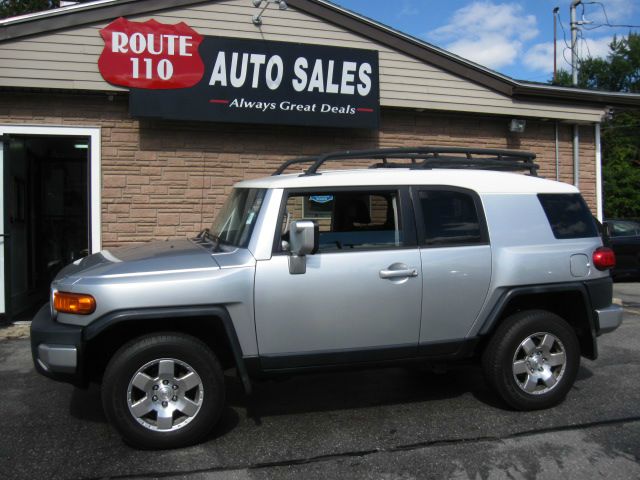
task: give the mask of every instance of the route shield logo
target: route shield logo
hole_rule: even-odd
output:
[[[204,64],[197,49],[204,38],[183,22],[174,25],[162,24],[152,19],[145,22],[133,22],[121,17],[99,31],[106,44],[98,61],[99,70],[105,80],[112,84],[125,87],[147,89],[177,89],[193,87],[201,80],[204,74]]]

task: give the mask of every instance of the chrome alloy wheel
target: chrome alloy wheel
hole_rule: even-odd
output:
[[[564,345],[555,335],[544,332],[540,332],[528,336],[518,347],[513,358],[512,369],[514,378],[520,389],[529,394],[538,395],[547,393],[558,385],[566,370],[566,355]]]
[[[158,431],[173,431],[183,427],[193,420],[200,410],[203,402],[203,384],[201,378],[191,366],[184,362],[176,359],[162,358],[149,362],[137,370],[129,382],[127,393],[127,404],[130,412],[141,425],[151,430]]]

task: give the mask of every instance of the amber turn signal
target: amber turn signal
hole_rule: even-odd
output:
[[[54,292],[54,309],[61,313],[67,313],[85,315],[93,313],[96,308],[96,304],[95,300],[91,295],[85,294],[79,294],[64,292]]]

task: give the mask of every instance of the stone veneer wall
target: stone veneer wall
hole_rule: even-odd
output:
[[[555,179],[554,122],[528,119],[525,134],[509,134],[507,117],[464,115],[398,110],[383,110],[379,131],[352,130],[309,127],[289,127],[143,120],[131,119],[125,95],[30,93],[4,92],[0,94],[0,124],[58,125],[100,127],[102,136],[102,240],[105,247],[149,240],[192,235],[210,223],[236,181],[271,174],[282,161],[290,157],[335,150],[420,145],[463,146],[524,149],[537,153],[541,176]],[[595,214],[595,151],[593,126],[580,127],[580,187],[585,198]],[[560,180],[573,183],[572,136],[571,125],[560,124]]]

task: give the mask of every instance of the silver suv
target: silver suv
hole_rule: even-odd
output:
[[[603,247],[592,216],[576,187],[536,177],[535,155],[521,151],[424,147],[335,153],[287,161],[273,176],[238,183],[212,225],[194,238],[103,250],[64,267],[51,285],[51,302],[42,308],[32,322],[32,351],[36,369],[45,376],[79,385],[101,381],[103,405],[109,419],[130,445],[165,449],[199,442],[218,421],[225,401],[223,369],[234,367],[248,394],[252,382],[267,375],[331,368],[420,362],[430,364],[477,358],[494,388],[511,408],[523,410],[547,408],[564,400],[576,377],[581,357],[597,358],[597,336],[619,327],[623,310],[612,303],[612,284],[608,270],[616,263],[612,251]],[[368,169],[326,171],[320,167],[333,160],[374,164]],[[308,164],[303,173],[284,174],[285,169]],[[528,175],[494,170],[527,170]]]

